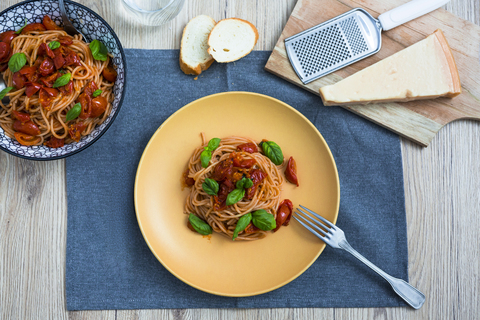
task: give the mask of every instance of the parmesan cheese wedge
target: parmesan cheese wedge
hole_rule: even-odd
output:
[[[454,97],[461,93],[461,86],[457,68],[449,46],[442,31],[439,29],[425,39],[390,56],[334,84],[320,88],[320,92],[324,105],[346,105],[388,102],[402,102],[423,99],[431,99],[439,97]]]

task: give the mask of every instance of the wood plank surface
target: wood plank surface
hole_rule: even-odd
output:
[[[373,64],[423,39],[437,29],[442,29],[452,50],[460,76],[463,93],[454,99],[442,98],[401,103],[383,103],[367,105],[356,105],[344,106],[347,110],[351,111],[424,146],[428,145],[435,135],[445,124],[460,119],[473,119],[480,120],[480,67],[479,59],[480,49],[480,27],[443,9],[437,10],[388,31],[382,33],[382,41],[381,50],[376,54],[326,76],[304,85],[293,70],[285,50],[284,39],[331,19],[356,7],[363,8],[375,17],[408,1],[407,0],[299,0],[278,41],[266,66],[267,70],[319,96],[319,87],[332,84]]]
[[[263,319],[267,320],[292,319],[479,319],[480,310],[480,200],[480,123],[468,120],[461,120],[446,125],[433,139],[428,148],[423,148],[407,140],[401,139],[408,230],[409,274],[411,283],[423,291],[428,298],[425,304],[418,312],[410,308],[316,309],[183,309],[161,310],[119,310],[67,312],[65,308],[65,272],[66,220],[67,214],[64,160],[45,162],[36,162],[19,159],[0,151],[0,319],[112,319],[176,319]],[[199,14],[207,14],[216,19],[235,16],[249,20],[257,25],[260,35],[256,50],[272,50],[295,4],[295,0],[187,0],[178,18],[162,27],[147,27],[139,25],[126,15],[118,0],[82,0],[78,2],[91,8],[105,18],[115,30],[125,47],[152,49],[179,48],[180,32],[189,19]],[[480,26],[480,0],[452,0],[445,8],[449,11]],[[19,1],[14,0],[1,0],[0,11]]]

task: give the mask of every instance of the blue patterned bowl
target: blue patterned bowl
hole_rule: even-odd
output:
[[[96,13],[84,6],[71,1],[65,0],[66,13],[72,21],[75,27],[85,35],[87,42],[97,39],[105,44],[114,57],[113,61],[118,74],[113,91],[115,96],[112,111],[107,119],[100,125],[96,127],[92,133],[84,137],[78,142],[67,144],[63,147],[54,149],[44,146],[22,146],[15,140],[5,135],[4,131],[0,126],[0,149],[18,157],[35,160],[51,160],[63,158],[77,153],[91,145],[102,136],[111,125],[119,112],[125,93],[126,67],[124,51],[120,42],[112,28]],[[43,16],[47,15],[59,25],[63,25],[57,0],[28,0],[12,6],[0,13],[0,33],[9,30],[14,30],[25,24],[25,17],[31,23],[42,23]]]

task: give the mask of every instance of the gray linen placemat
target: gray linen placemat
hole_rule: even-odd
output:
[[[388,273],[408,281],[408,262],[401,150],[398,136],[339,107],[323,107],[319,97],[263,71],[270,52],[256,51],[235,63],[214,64],[195,81],[192,76],[186,76],[179,70],[177,50],[150,50],[128,49],[126,53],[128,72],[126,96],[120,113],[108,132],[92,146],[66,160],[68,209],[66,280],[67,310],[165,308],[269,308],[292,307],[385,307],[406,305],[392,290],[385,281],[346,252],[327,247],[316,262],[298,278],[281,288],[258,296],[242,298],[220,297],[194,289],[176,278],[158,262],[145,243],[136,220],[133,197],[134,179],[141,154],[152,135],[169,116],[187,103],[210,94],[228,91],[250,91],[268,95],[285,102],[303,113],[320,131],[330,147],[337,164],[341,188],[340,212],[337,224],[344,230],[351,245]]]

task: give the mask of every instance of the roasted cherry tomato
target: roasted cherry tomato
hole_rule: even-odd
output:
[[[99,96],[91,100],[91,112],[90,117],[93,118],[97,117],[104,113],[107,107],[108,103],[108,102],[105,97]]]
[[[267,177],[267,173],[264,172],[260,169],[252,169],[249,173],[249,177],[252,181],[254,185],[250,188],[246,189],[246,194],[245,198],[248,199],[252,199],[255,194],[256,190],[257,189],[259,184]]]
[[[25,86],[25,82],[27,82],[27,78],[23,75],[20,74],[20,72],[15,72],[13,75],[12,80],[14,85],[16,89],[20,89],[24,87]]]
[[[195,184],[195,180],[192,178],[188,177],[189,170],[188,168],[184,171],[183,176],[183,182],[184,186],[190,187],[194,185]]]
[[[23,28],[23,29],[20,34],[23,35],[29,32],[34,31],[44,31],[46,30],[43,24],[41,23],[31,23],[33,24],[29,24]]]
[[[50,106],[51,103],[58,94],[58,90],[54,88],[42,87],[39,93],[39,102],[41,103],[42,107],[48,110],[50,109],[51,105]]]
[[[23,123],[22,121],[18,120],[16,120],[13,125],[13,128],[15,131],[24,133],[28,135],[33,135],[31,136],[39,135],[41,132],[37,125],[33,122],[30,120],[26,122]]]
[[[84,92],[85,93],[80,94],[80,95],[77,100],[81,105],[81,112],[79,116],[80,119],[86,119],[90,117],[92,110],[92,101],[91,97]]]
[[[25,92],[28,98],[29,97],[30,97],[36,93],[40,90],[42,86],[38,83],[34,82],[26,82],[25,84],[25,88],[26,88]]]
[[[65,57],[65,66],[81,66],[81,60],[77,53],[76,53],[70,49],[68,53]]]
[[[73,44],[73,38],[70,36],[59,36],[58,39],[58,41],[61,45],[68,46]]]
[[[86,94],[91,97],[92,97],[93,93],[97,90],[98,90],[98,86],[92,81],[91,81],[85,86],[84,93]]]
[[[37,71],[37,67],[35,66],[25,66],[18,72],[23,75],[24,75],[29,82],[34,82],[38,81],[39,77],[39,75]]]
[[[52,60],[48,57],[45,57],[45,58],[38,68],[38,70],[42,76],[46,76],[52,74],[54,71],[54,64]]]
[[[13,39],[18,36],[15,32],[16,31],[11,30],[9,31],[7,31],[0,34],[0,42],[4,42],[5,43],[10,44]]]
[[[49,16],[45,15],[42,22],[43,26],[48,30],[62,30],[64,29],[57,25],[55,23]]]
[[[252,224],[254,223],[249,223],[245,229],[244,231],[246,234],[253,233],[254,233],[260,230],[259,228],[254,225]]]
[[[4,42],[0,42],[0,62],[8,62],[9,57],[10,59],[11,48],[9,44]]]
[[[51,48],[45,43],[42,43],[39,47],[37,53],[38,56],[46,55],[53,59],[55,58],[55,55]]]
[[[211,179],[218,181],[220,181],[224,180],[228,177],[231,176],[233,169],[233,163],[232,159],[228,158],[226,159],[221,161],[217,164],[213,170],[213,173]]]
[[[253,159],[247,159],[243,158],[240,154],[234,153],[232,153],[233,159],[233,165],[234,167],[243,168],[250,168],[257,162]]]
[[[295,160],[294,161],[293,157],[290,157],[288,161],[287,166],[285,170],[285,176],[287,180],[288,181],[293,184],[297,185],[297,187],[299,186],[297,174],[297,168]]]
[[[19,120],[23,123],[24,123],[31,120],[30,115],[27,113],[21,112],[14,110],[12,112],[14,116],[17,120]]]
[[[110,82],[115,82],[115,81],[117,77],[117,72],[114,68],[112,64],[110,63],[103,69],[102,74],[105,79]]]
[[[4,72],[8,67],[8,63],[0,63],[0,72]]]
[[[252,143],[246,143],[244,144],[238,145],[237,148],[238,151],[243,151],[249,153],[254,153],[258,152],[258,149],[256,144]]]
[[[36,145],[41,142],[41,138],[39,137],[29,135],[19,132],[15,132],[14,135],[17,141],[22,145],[28,146],[32,145]]]
[[[276,228],[272,231],[276,232],[282,225],[287,226],[289,223],[293,210],[293,205],[291,201],[287,199],[286,199],[281,202],[277,211],[276,222]]]
[[[40,78],[39,81],[40,82],[45,86],[51,88],[52,88],[55,82],[61,75],[61,73],[60,72],[56,72],[48,76]]]
[[[69,126],[69,134],[71,138],[72,139],[77,142],[79,141],[81,137],[81,133],[87,128],[86,124],[82,122],[78,122],[77,124],[73,124]]]
[[[214,211],[218,211],[222,210],[226,208],[226,201],[228,194],[236,188],[234,183],[227,179],[220,184],[218,193],[214,198]]]
[[[47,141],[43,144],[51,148],[59,148],[64,146],[64,138],[60,139],[53,136],[51,136],[48,141]]]
[[[59,89],[64,95],[72,93],[74,88],[72,79],[65,86],[59,87]]]
[[[58,49],[53,50],[54,56],[55,56],[53,60],[54,62],[55,67],[57,70],[61,68],[65,65],[65,61],[63,51],[64,53],[64,47],[60,46],[62,47],[56,48]]]

